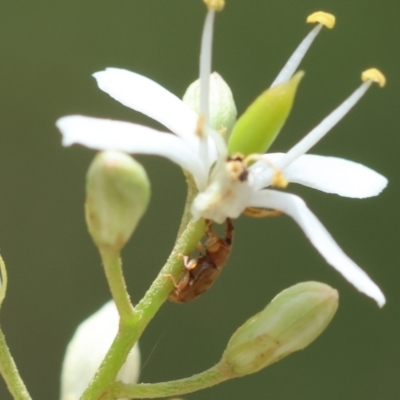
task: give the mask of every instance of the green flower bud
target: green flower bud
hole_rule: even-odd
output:
[[[97,155],[90,166],[87,175],[85,213],[89,231],[96,245],[101,248],[119,251],[126,244],[147,208],[150,197],[150,184],[145,171],[142,166],[126,154],[115,151],[105,151]]]
[[[240,153],[245,156],[255,153],[265,153],[277,136],[289,115],[299,83],[304,75],[304,71],[299,71],[293,76],[291,80],[278,85],[266,90],[252,103],[238,120],[229,139],[228,146],[228,151],[231,156],[236,153]]]
[[[224,135],[229,135],[236,121],[237,111],[232,92],[228,85],[218,73],[215,72],[210,75],[210,97],[209,101],[210,113],[209,122],[212,128],[213,128]],[[195,80],[188,88],[183,97],[183,101],[193,109],[199,115],[200,97],[200,84],[199,80]]]
[[[248,320],[233,334],[223,355],[222,360],[233,374],[240,376],[256,372],[296,351],[303,349],[316,339],[327,326],[332,319],[338,307],[338,292],[327,285],[316,282],[304,282],[291,287],[278,294],[266,308]]]

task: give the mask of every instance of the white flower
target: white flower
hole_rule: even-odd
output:
[[[195,219],[203,217],[222,223],[227,217],[237,218],[249,207],[279,210],[291,216],[299,225],[314,246],[326,260],[360,291],[373,298],[381,307],[385,302],[385,297],[376,284],[343,252],[320,222],[301,199],[294,195],[265,188],[273,186],[284,187],[286,182],[295,182],[320,190],[348,197],[361,198],[378,195],[387,184],[386,178],[366,167],[344,159],[304,154],[317,142],[355,105],[375,80],[384,85],[384,76],[374,69],[368,70],[363,75],[362,85],[286,154],[252,155],[248,157],[228,157],[227,146],[222,136],[209,126],[209,83],[211,71],[211,55],[213,24],[215,11],[208,10],[202,38],[200,61],[200,111],[199,116],[181,100],[154,81],[133,72],[115,68],[110,68],[94,74],[99,88],[121,103],[154,119],[170,130],[173,134],[166,133],[133,123],[80,116],[66,116],[57,121],[57,125],[63,136],[63,144],[67,146],[77,143],[97,150],[116,149],[131,153],[150,154],[166,157],[179,165],[193,176],[199,192],[192,205],[192,214]],[[334,17],[324,13],[310,15],[309,22],[320,22],[300,44],[272,85],[286,82],[291,78],[312,42],[324,24],[330,28],[334,25]]]
[[[119,316],[114,301],[109,301],[100,309],[80,324],[77,329],[67,348],[62,367],[61,382],[61,400],[78,400],[91,381],[110,347],[118,331]],[[136,383],[139,375],[140,359],[140,355],[137,343],[130,352],[124,364],[118,374],[117,379],[129,384]]]

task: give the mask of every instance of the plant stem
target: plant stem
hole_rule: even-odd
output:
[[[134,309],[130,299],[129,293],[128,293],[122,269],[122,264],[119,252],[115,252],[114,250],[102,249],[100,247],[100,253],[103,263],[107,280],[110,288],[111,293],[117,307],[122,323],[131,319],[134,314]]]
[[[8,389],[12,395],[15,400],[32,400],[20,376],[17,368],[6,343],[5,336],[0,328],[0,371],[7,385]]]
[[[164,276],[170,274],[176,277],[182,270],[182,261],[179,254],[190,254],[195,248],[197,244],[204,234],[205,228],[204,220],[201,219],[195,222],[188,217],[190,204],[197,191],[189,189],[187,203],[181,226],[182,231],[178,237],[175,245],[165,265],[143,298],[138,304],[129,318],[121,318],[119,332],[105,358],[91,383],[82,396],[80,400],[93,400],[113,398],[109,391],[114,383],[118,373],[126,359],[129,352],[137,341],[144,330],[166,299],[173,288],[173,282]],[[113,271],[109,279],[110,287],[114,298],[122,303],[126,300],[119,299],[118,287],[121,287],[123,281],[122,272],[120,277],[114,281],[114,275],[115,271],[113,267],[109,269]],[[115,263],[115,259],[111,259],[106,261],[111,264]],[[120,306],[125,311],[125,307]]]
[[[190,377],[174,381],[151,384],[134,384],[130,385],[119,382],[115,383],[112,393],[115,398],[156,398],[173,396],[177,396],[193,392],[213,386],[231,378],[229,374],[225,375],[219,365],[216,365],[208,370]]]

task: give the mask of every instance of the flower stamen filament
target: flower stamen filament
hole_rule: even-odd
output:
[[[335,17],[331,14],[325,13],[320,11],[309,15],[307,19],[307,23],[311,23],[318,22],[318,25],[312,29],[309,33],[298,46],[281,71],[271,85],[273,87],[281,83],[288,81],[292,76],[297,69],[302,60],[313,42],[318,35],[324,25],[330,29],[334,28],[335,22]]]
[[[340,105],[324,119],[301,140],[293,147],[286,154],[282,159],[277,162],[277,167],[282,170],[284,169],[296,159],[307,152],[339,122],[355,105],[363,96],[369,88],[374,80],[381,86],[383,86],[385,80],[384,75],[377,70],[371,69],[374,71],[368,70],[363,73],[363,78],[365,81]]]

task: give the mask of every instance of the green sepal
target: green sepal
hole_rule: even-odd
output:
[[[304,71],[299,71],[288,81],[280,84],[264,91],[247,109],[241,117],[237,121],[228,142],[228,151],[229,155],[240,153],[245,156],[256,153],[265,153],[277,136],[287,119],[291,110],[298,85],[304,75]]]

